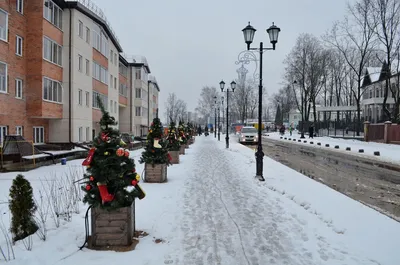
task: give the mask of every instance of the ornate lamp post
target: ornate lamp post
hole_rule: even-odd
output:
[[[267,31],[269,35],[270,41],[272,45],[272,48],[264,48],[263,43],[264,42],[260,42],[259,48],[251,48],[250,46],[253,41],[256,30],[255,28],[251,26],[249,21],[249,24],[242,30],[244,37],[245,42],[247,45],[247,50],[255,50],[259,52],[260,60],[259,83],[259,97],[258,104],[259,102],[258,111],[258,143],[256,155],[256,177],[261,181],[265,181],[263,174],[263,158],[264,154],[262,148],[262,86],[262,75],[263,55],[264,50],[275,50],[275,46],[278,41],[278,36],[281,29],[273,24]]]
[[[226,91],[227,95],[226,100],[227,98],[226,109],[226,138],[225,136],[226,142],[226,148],[229,148],[229,123],[228,119],[229,115],[229,88],[227,88]],[[231,87],[231,91],[234,92],[236,86],[236,82],[233,81],[230,83]],[[224,92],[225,83],[223,80],[218,84],[220,84],[221,92]]]
[[[215,101],[216,119],[217,120],[215,128],[218,130],[217,136],[218,134],[218,141],[220,141],[220,103],[221,102],[217,101],[217,96],[214,97]]]
[[[214,125],[214,138],[218,137],[217,136],[217,129],[216,131],[217,125],[217,112],[216,99],[215,102],[215,107],[214,105],[215,110],[214,117],[215,118]],[[214,99],[218,98],[216,96],[215,95]]]

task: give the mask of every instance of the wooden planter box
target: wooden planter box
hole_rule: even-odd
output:
[[[123,246],[132,246],[135,229],[135,202],[129,207],[125,207],[110,211],[105,210],[98,208],[91,208],[91,236],[88,244],[89,248],[116,246],[118,247]]]
[[[184,155],[185,153],[185,146],[183,145],[181,145],[179,153],[180,155]]]
[[[171,157],[171,163],[174,164],[179,164],[180,161],[179,158],[180,151],[169,151],[169,153]]]
[[[154,164],[154,165],[145,163],[145,182],[152,183],[161,183],[167,181],[167,165],[165,164]]]

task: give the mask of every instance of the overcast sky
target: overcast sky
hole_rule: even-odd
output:
[[[201,88],[205,86],[217,86],[222,78],[228,83],[237,77],[236,69],[240,66],[234,65],[239,53],[246,48],[241,30],[250,22],[257,30],[253,44],[258,46],[260,41],[264,41],[264,46],[270,46],[268,35],[265,30],[274,22],[281,30],[276,50],[264,52],[264,84],[270,96],[279,89],[284,69],[282,62],[293,46],[298,35],[305,32],[320,36],[331,27],[334,21],[342,19],[346,11],[347,0],[205,0],[198,1],[192,0],[143,0],[139,1],[125,0],[92,0],[104,11],[120,41],[125,53],[132,55],[146,55],[152,73],[157,79],[161,90],[160,99],[160,113],[164,114],[164,107],[168,94],[174,92],[188,104],[188,110],[192,111],[196,107]]]

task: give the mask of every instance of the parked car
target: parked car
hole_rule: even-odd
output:
[[[256,128],[252,126],[243,126],[238,134],[238,139],[239,143],[250,143],[255,144],[253,143],[258,143],[258,137],[257,133],[258,133]]]

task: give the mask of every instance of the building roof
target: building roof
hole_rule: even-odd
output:
[[[69,0],[51,0],[53,1],[62,8],[66,8],[75,9],[79,11],[87,16],[93,20],[98,24],[103,27],[103,28],[119,52],[124,52],[117,37],[106,17],[102,10],[98,7],[90,0],[77,0],[73,1]]]
[[[157,89],[159,93],[160,91],[160,87],[159,89],[158,83],[156,79],[153,75],[149,75],[149,81],[154,84],[154,85]]]
[[[137,55],[128,55],[124,53],[120,55],[128,62],[129,66],[139,67],[143,67],[148,71],[146,72],[151,73],[147,60],[145,56]]]

